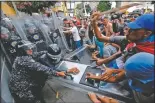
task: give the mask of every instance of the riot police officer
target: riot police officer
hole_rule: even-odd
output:
[[[17,56],[14,62],[9,85],[10,90],[12,95],[17,103],[44,103],[44,101],[41,94],[41,91],[43,87],[48,76],[49,75],[60,76],[64,77],[65,76],[65,72],[56,72],[58,71],[54,70],[54,67],[48,67],[37,62],[36,61],[39,56],[47,52],[43,51],[38,53],[39,52],[33,52],[33,50],[35,46],[31,42],[22,40],[23,41],[18,42],[17,47],[16,45]]]
[[[16,28],[15,27],[10,19],[6,17],[7,18],[2,18],[1,25],[8,29],[9,31],[12,35],[20,37],[18,33],[17,32]]]
[[[76,67],[70,68],[70,69],[64,66],[63,68],[56,68],[59,66],[61,61],[62,61],[62,55],[61,50],[57,44],[52,44],[48,46],[47,53],[46,53],[41,56],[40,57],[38,61],[43,64],[49,67],[53,67],[58,69],[56,70],[58,71],[62,71],[62,70],[66,72],[67,73],[72,73],[76,74],[80,72],[79,71]]]
[[[12,64],[16,56],[16,51],[15,47],[18,41],[19,41],[22,39],[18,36],[13,34],[6,28],[2,26],[1,27],[1,33],[0,38],[1,36],[1,42],[5,50],[4,53],[6,51],[7,54],[10,58]]]
[[[45,39],[42,32],[38,29],[40,28],[36,28],[38,27],[29,20],[25,20],[25,25],[24,23],[27,34],[27,37],[29,41],[36,44],[38,51],[42,51],[47,49],[46,42],[45,44]]]

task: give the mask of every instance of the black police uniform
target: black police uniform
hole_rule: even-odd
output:
[[[14,98],[17,103],[44,103],[44,101],[41,95],[41,91],[43,87],[48,76],[49,75],[56,75],[56,71],[52,68],[50,68],[41,64],[40,63],[35,61],[39,56],[45,53],[46,52],[41,52],[36,54],[32,56],[34,57],[30,56],[18,56],[15,60],[13,65],[13,69],[11,74],[11,78],[10,81],[9,86],[11,93],[12,94]]]
[[[31,23],[30,24],[26,23],[28,24],[25,24],[25,26],[27,30],[27,37],[29,41],[36,44],[37,48],[38,51],[42,51],[47,49],[47,46],[45,42],[45,39],[41,31],[37,29],[35,25]],[[34,31],[35,32],[31,33],[28,31],[31,30],[32,28]]]
[[[11,61],[12,64],[17,55],[16,52],[15,47],[19,40],[20,42],[21,39],[17,33],[15,32],[17,31],[10,31],[12,32],[8,31],[9,34],[3,34],[4,35],[8,35],[8,39],[1,39],[1,43],[2,43],[5,50],[4,52],[6,52],[9,57]],[[2,28],[3,28],[1,32],[2,33],[3,33],[3,30],[8,30],[8,29],[4,27],[5,28],[1,27]]]

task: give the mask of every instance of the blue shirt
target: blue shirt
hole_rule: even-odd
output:
[[[103,52],[104,44],[104,43],[97,40],[97,39],[94,35],[93,40],[93,44],[96,44],[97,48],[99,51],[99,52],[100,57],[104,57],[103,56],[104,52],[103,54],[104,50]]]
[[[154,37],[155,39],[154,34],[151,34],[149,37],[142,40],[139,42],[154,42]]]

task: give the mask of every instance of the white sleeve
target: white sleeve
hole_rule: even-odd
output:
[[[70,30],[73,34],[74,33],[76,32],[75,29],[75,28],[73,28]]]

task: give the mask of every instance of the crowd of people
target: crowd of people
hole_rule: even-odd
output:
[[[67,43],[70,49],[74,50],[84,45],[89,49],[93,49],[92,58],[98,66],[102,65],[106,65],[104,74],[96,76],[94,73],[87,72],[86,79],[88,78],[102,81],[112,83],[117,83],[124,80],[128,80],[128,84],[132,91],[133,91],[133,95],[137,103],[154,103],[154,29],[154,14],[144,14],[140,12],[133,13],[128,15],[124,14],[116,13],[111,13],[111,17],[101,15],[100,12],[92,12],[91,17],[89,18],[79,20],[74,18],[70,20],[66,18],[63,19],[64,26],[63,27],[63,32],[66,38]],[[44,103],[41,93],[41,91],[49,75],[65,77],[67,73],[78,74],[80,71],[76,67],[67,69],[69,70],[59,71],[55,70],[59,64],[61,60],[61,51],[57,44],[52,44],[48,46],[46,51],[37,52],[33,52],[33,45],[31,42],[20,40],[14,47],[16,51],[16,59],[14,60],[9,87],[13,97],[17,103]],[[120,103],[114,99],[109,97],[96,95],[95,93],[88,93],[91,100],[95,103]],[[3,38],[3,33],[0,37]],[[43,77],[41,79],[37,77]]]
[[[99,76],[96,76],[92,73],[87,73],[87,78],[92,78],[111,83],[116,83],[121,81],[125,79],[128,79],[129,86],[132,90],[137,103],[153,103],[154,101],[153,93],[154,87],[154,35],[154,15],[152,14],[143,14],[135,19],[134,21],[127,23],[125,27],[123,28],[124,30],[124,36],[113,36],[107,37],[109,36],[103,36],[101,31],[99,29],[97,23],[96,23],[100,15],[99,13],[95,13],[91,16],[93,16],[92,21],[92,26],[95,33],[96,38],[101,42],[115,43],[119,45],[121,49],[118,49],[118,53],[115,53],[119,55],[120,56],[115,56],[115,60],[114,58],[107,62],[105,59],[96,59],[96,62],[98,65],[107,64],[107,67],[104,74]],[[96,95],[94,93],[90,93],[89,95],[91,99],[94,103],[96,103],[100,102],[99,100],[104,103],[114,103],[118,103],[118,101],[112,102],[111,98],[105,97],[97,99]],[[112,58],[114,54],[109,57],[110,58]],[[140,98],[140,96],[144,97],[145,98]],[[143,60],[148,60],[146,61]]]
[[[134,12],[127,15],[118,13],[112,13],[110,18],[103,16],[98,12],[92,13],[91,18],[87,21],[83,22],[80,28],[76,23],[75,21],[71,20],[64,19],[64,24],[70,24],[72,28],[64,32],[66,36],[66,32],[68,35],[65,37],[70,39],[68,39],[68,45],[71,38],[67,36],[69,35],[73,35],[73,42],[75,45],[75,49],[83,45],[87,46],[89,49],[93,49],[96,51],[92,53],[92,58],[98,66],[106,64],[105,73],[101,75],[97,76],[92,73],[87,73],[86,79],[89,78],[106,82],[113,83],[117,83],[123,80],[128,79],[129,86],[132,90],[137,103],[154,103],[154,92],[153,94],[154,86],[154,14],[148,13],[144,14],[140,12]],[[117,103],[119,102],[109,97],[101,96],[97,96],[93,93],[88,93],[90,99],[95,103]]]

